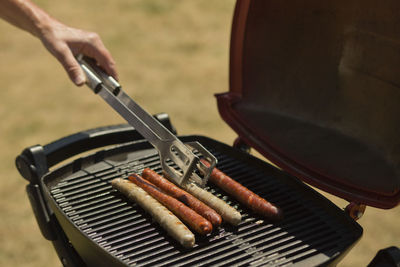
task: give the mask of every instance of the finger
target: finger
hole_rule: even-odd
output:
[[[86,80],[86,77],[78,62],[76,60],[72,52],[67,45],[63,45],[55,51],[55,55],[66,71],[69,76],[69,77],[75,85],[80,86],[84,84]]]
[[[89,37],[89,41],[88,44],[82,47],[81,52],[82,53],[90,57],[94,58],[97,62],[108,74],[112,76],[118,80],[118,76],[115,62],[110,53],[106,48],[100,38],[96,33],[90,33]]]

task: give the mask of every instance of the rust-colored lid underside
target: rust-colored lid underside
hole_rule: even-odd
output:
[[[232,30],[230,74],[230,92],[217,95],[219,110],[223,118],[246,142],[283,169],[308,183],[347,200],[382,208],[392,208],[400,202],[400,19],[400,2],[393,0],[382,5],[375,1],[350,0],[346,2],[310,0],[290,1],[255,0],[238,0],[234,16]]]

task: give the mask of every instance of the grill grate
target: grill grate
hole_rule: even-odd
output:
[[[62,179],[50,188],[51,195],[64,214],[83,232],[101,247],[128,265],[153,266],[173,265],[178,266],[245,266],[305,264],[325,262],[344,250],[354,242],[355,234],[349,227],[343,227],[343,220],[338,218],[317,201],[313,200],[303,192],[296,190],[290,185],[265,171],[262,167],[236,158],[226,152],[207,147],[218,159],[218,168],[250,189],[281,207],[286,217],[282,222],[273,224],[256,216],[218,188],[211,185],[205,188],[242,212],[243,222],[237,227],[225,224],[206,237],[196,236],[196,246],[192,249],[185,249],[172,239],[138,206],[128,200],[110,186],[109,181],[118,177],[126,178],[133,172],[141,172],[143,168],[148,167],[160,173],[161,169],[158,154],[152,149],[148,149],[144,152],[131,152],[126,155],[111,157],[76,172]]]

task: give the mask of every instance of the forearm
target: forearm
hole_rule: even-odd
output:
[[[52,22],[56,21],[52,18],[44,11],[29,0],[0,0],[0,17],[12,24],[24,30],[29,32],[35,36],[39,38],[43,29],[47,27],[52,20]]]
[[[115,67],[115,63],[111,55],[102,42],[99,36],[95,33],[73,28],[65,25],[53,18],[44,11],[29,0],[0,0],[0,17],[12,24],[24,30],[29,32],[41,40],[43,44],[48,50],[63,66],[73,82],[77,85],[82,85],[85,80],[85,76],[74,56],[81,53],[93,58],[97,61],[97,63],[111,75],[117,78],[117,73]]]

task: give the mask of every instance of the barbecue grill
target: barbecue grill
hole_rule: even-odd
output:
[[[358,12],[357,0],[343,7],[338,4],[313,1],[289,3],[290,8],[280,1],[237,1],[232,28],[230,78],[230,91],[216,96],[221,117],[240,135],[232,147],[204,136],[178,136],[182,142],[198,141],[218,159],[217,167],[237,181],[281,208],[285,218],[278,222],[272,222],[255,214],[211,183],[207,183],[207,190],[242,212],[243,220],[238,226],[224,224],[205,237],[196,236],[195,248],[183,248],[174,240],[137,205],[112,188],[109,182],[115,178],[126,178],[133,172],[141,172],[146,166],[161,174],[161,163],[157,152],[135,129],[127,125],[110,126],[80,132],[43,146],[38,145],[27,148],[17,158],[16,163],[21,175],[29,181],[27,192],[43,236],[52,242],[64,266],[285,266],[290,265],[303,266],[334,265],[341,260],[362,235],[362,229],[354,220],[361,216],[365,205],[383,208],[393,208],[400,202],[399,143],[400,124],[398,118],[400,97],[394,68],[378,68],[380,63],[399,64],[388,56],[394,44],[389,37],[400,36],[391,25],[398,21],[387,13],[390,7],[365,6],[367,12]],[[344,212],[301,180],[350,201],[350,205]],[[154,116],[171,132],[177,133],[166,113]],[[252,156],[248,152],[250,147],[255,148],[280,168]],[[377,23],[376,14],[385,16],[385,22]],[[95,149],[89,156],[80,154]]]

